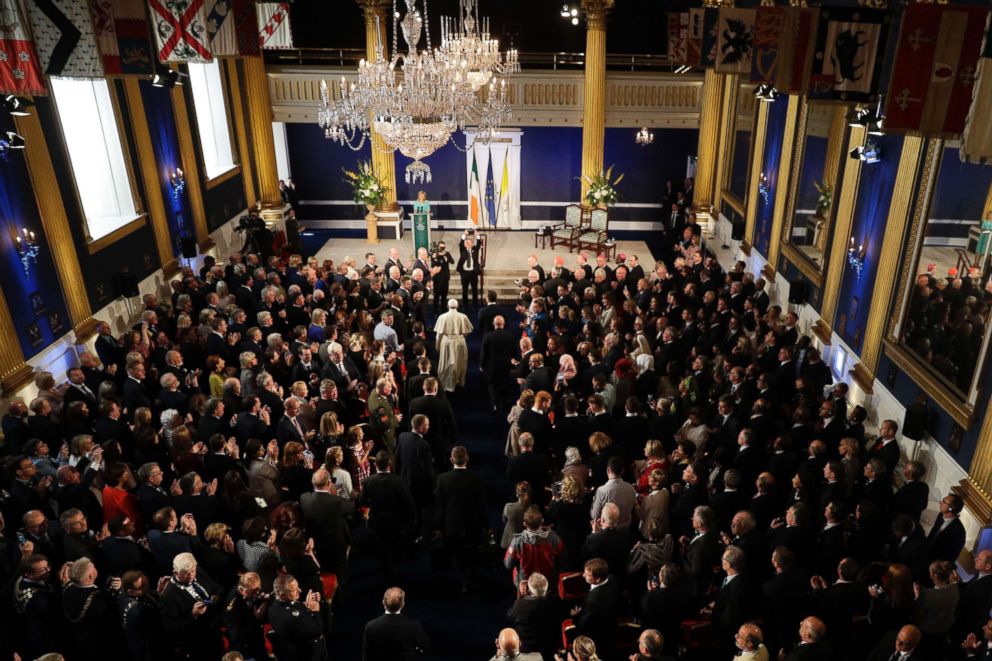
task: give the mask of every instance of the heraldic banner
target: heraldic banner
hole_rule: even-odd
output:
[[[825,7],[820,10],[814,59],[807,92],[809,101],[869,103],[877,101],[879,84],[887,35],[891,18],[888,11],[856,7]]]
[[[961,145],[960,154],[962,160],[974,163],[985,163],[992,160],[992,13],[987,20],[985,36],[977,68],[977,80],[974,86],[972,103],[967,117]]]
[[[251,0],[208,0],[207,30],[210,49],[215,57],[259,54],[259,31],[255,7]]]
[[[159,61],[165,62],[204,62],[212,60],[212,54],[209,49],[204,0],[149,0],[150,13]]]
[[[43,80],[37,52],[29,37],[26,24],[20,10],[17,0],[0,0],[0,53],[0,93],[18,95],[46,95],[47,91]]]
[[[260,47],[264,49],[292,49],[293,45],[289,16],[289,4],[285,2],[259,2],[256,4],[258,25],[260,29],[258,39]]]
[[[105,74],[109,76],[120,75],[149,75],[153,70],[153,59],[148,38],[149,28],[143,0],[92,0],[90,7],[93,19],[93,27],[98,49],[101,55]]]
[[[48,76],[89,79],[102,78],[104,74],[93,31],[91,15],[86,0],[70,0],[57,3],[53,0],[35,0],[27,5],[35,43],[42,69]]]
[[[741,73],[750,74],[752,64],[753,38],[755,19],[755,9],[720,8],[717,36],[717,49],[715,65],[715,71],[722,73]]]
[[[885,108],[885,129],[939,136],[960,135],[964,129],[988,15],[988,9],[962,6],[909,4],[904,14]]]

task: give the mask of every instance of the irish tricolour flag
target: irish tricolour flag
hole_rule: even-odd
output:
[[[469,219],[474,225],[478,225],[482,218],[482,192],[475,153],[473,149],[473,157],[469,185]]]

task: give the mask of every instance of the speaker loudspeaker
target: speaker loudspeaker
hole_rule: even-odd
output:
[[[117,297],[134,297],[139,295],[138,280],[136,275],[130,272],[123,271],[113,276],[113,281],[114,291]]]
[[[926,427],[927,427],[928,410],[925,404],[916,404],[907,407],[901,432],[903,436],[914,440],[920,440],[926,437],[927,433]]]
[[[194,237],[184,236],[181,239],[181,247],[182,257],[186,259],[191,259],[197,257],[197,245]]]
[[[804,280],[798,280],[789,284],[790,286],[788,300],[790,304],[801,304],[806,303],[808,286]]]
[[[745,223],[741,222],[731,222],[732,229],[731,238],[733,240],[743,240],[745,231]]]

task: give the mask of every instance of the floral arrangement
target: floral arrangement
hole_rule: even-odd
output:
[[[816,203],[816,207],[815,214],[818,218],[825,219],[829,213],[832,203],[833,190],[831,185],[825,181],[818,182],[814,181],[814,186],[819,194]]]
[[[605,172],[601,171],[593,176],[584,175],[581,179],[587,186],[587,190],[585,200],[590,206],[613,206],[618,201],[618,196],[615,187],[623,179],[624,175],[620,174],[615,180],[612,178],[613,166],[610,166]]]
[[[385,199],[386,188],[374,173],[371,162],[367,161],[359,161],[355,171],[343,169],[345,177],[344,181],[352,186],[354,201],[359,204],[372,205],[378,205]]]

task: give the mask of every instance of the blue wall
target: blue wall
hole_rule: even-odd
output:
[[[750,129],[745,131],[735,131],[729,185],[729,190],[734,193],[742,200],[746,199],[751,142],[753,133]]]
[[[971,225],[977,225],[981,220],[986,197],[992,178],[992,167],[961,162],[957,148],[948,147],[943,150],[940,167],[928,216],[930,220],[926,225],[925,236],[929,238],[967,238],[970,225],[938,221],[969,220]]]
[[[524,220],[559,220],[563,218],[565,203],[579,202],[582,130],[577,127],[524,127],[521,139],[521,215]],[[687,157],[696,153],[699,132],[694,129],[656,129],[654,145],[643,147],[634,142],[635,129],[610,128],[604,134],[604,160],[607,166],[614,165],[614,176],[624,172],[624,178],[618,187],[620,203],[660,204],[665,181],[671,178],[679,187],[685,177]],[[290,165],[301,200],[351,201],[350,187],[344,183],[341,168],[354,168],[357,160],[370,158],[368,146],[357,152],[326,140],[318,127],[310,124],[291,123],[286,125]],[[449,144],[424,160],[432,170],[432,183],[422,185],[408,184],[404,181],[405,167],[412,161],[401,155],[396,156],[398,199],[413,200],[418,190],[426,190],[435,219],[456,221],[466,218],[466,205],[438,204],[447,201],[465,201],[468,196],[466,178],[466,154]],[[355,219],[364,214],[353,205],[301,204],[300,216],[305,219]],[[611,211],[611,219],[655,219],[661,216],[661,208],[617,208]],[[533,205],[527,202],[556,202],[554,206]],[[455,139],[462,145],[465,136],[456,132]]]
[[[763,153],[761,158],[762,170],[767,179],[768,193],[766,201],[759,195],[748,203],[757,205],[755,234],[753,244],[761,255],[768,256],[772,225],[772,219],[776,196],[780,188],[780,183],[787,185],[789,172],[779,173],[782,150],[785,139],[791,140],[794,136],[785,136],[785,126],[788,113],[788,100],[783,97],[771,103],[767,116],[766,134]]]
[[[25,358],[30,358],[71,329],[64,298],[52,257],[51,248],[43,231],[23,151],[13,149],[0,159],[0,257],[0,282],[3,286],[3,293],[16,331],[17,339]],[[40,251],[37,259],[26,276],[12,237],[23,228],[35,232]],[[0,118],[0,131],[14,131],[14,126],[9,116],[5,115]]]
[[[873,136],[881,151],[881,160],[875,164],[862,164],[852,223],[851,235],[856,245],[866,241],[867,251],[864,265],[860,278],[853,267],[846,264],[843,271],[835,327],[838,333],[853,351],[860,352],[877,271],[878,263],[903,143],[902,135]],[[828,274],[834,278],[840,274]]]

